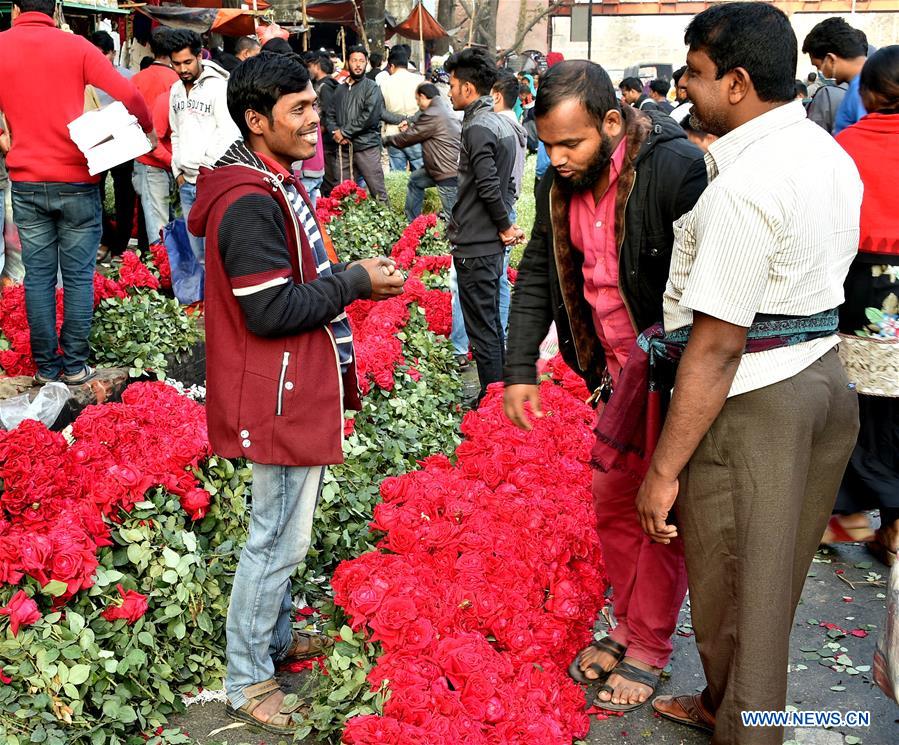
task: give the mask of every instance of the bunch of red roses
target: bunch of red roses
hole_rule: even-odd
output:
[[[341,215],[348,206],[361,203],[368,197],[368,193],[352,180],[346,180],[334,187],[328,197],[319,196],[316,202],[316,217],[321,225],[327,225],[332,219]],[[344,199],[352,199],[349,203],[343,204]]]
[[[209,454],[204,408],[162,383],[135,383],[125,390],[121,402],[90,406],[73,423],[73,443],[34,420],[27,420],[11,431],[0,432],[0,584],[16,584],[27,574],[43,585],[55,580],[67,585],[59,602],[92,585],[98,547],[111,545],[106,518],[115,520],[119,510],[129,511],[151,487],[161,486],[180,496],[181,504],[194,520],[204,517],[211,496],[199,487],[191,469]]]
[[[346,610],[351,626],[381,643],[382,654],[368,677],[373,689],[386,685],[390,693],[383,715],[350,719],[343,740],[352,745],[494,743],[532,745],[567,743],[586,734],[589,724],[582,691],[567,678],[564,666],[590,638],[591,625],[602,599],[604,582],[590,494],[591,409],[560,387],[548,381],[540,386],[545,414],[528,434],[511,426],[502,413],[501,386],[493,386],[479,410],[467,414],[461,427],[467,439],[457,449],[455,466],[444,455],[427,458],[419,471],[383,481],[372,527],[385,533],[378,550],[339,565],[332,582],[336,602]]]
[[[25,291],[23,285],[12,285],[2,290],[0,297],[0,339],[5,339],[9,348],[0,352],[0,368],[9,376],[29,376],[37,372],[31,354],[30,335],[25,306]],[[118,269],[118,280],[95,272],[94,279],[94,305],[95,309],[104,299],[114,297],[125,298],[130,289],[158,289],[166,284],[158,279],[133,251],[125,251]],[[58,334],[63,322],[63,289],[56,289],[56,324]],[[165,262],[154,253],[154,261],[161,276],[168,270],[168,286],[170,286],[170,271],[166,255]],[[165,254],[164,246],[161,253]]]

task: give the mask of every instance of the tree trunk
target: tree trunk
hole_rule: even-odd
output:
[[[448,31],[456,26],[455,22],[456,0],[438,0],[437,13],[437,19],[441,26]],[[448,37],[434,41],[434,50],[436,55],[444,55],[448,53],[451,39]]]
[[[490,54],[496,53],[496,24],[499,0],[479,0],[477,4],[475,36],[475,42],[484,46]]]
[[[365,35],[368,40],[368,45],[371,51],[376,51],[380,52],[384,49],[385,41],[385,0],[363,0],[362,5],[364,10],[365,20]]]

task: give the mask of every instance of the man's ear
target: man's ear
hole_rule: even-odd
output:
[[[610,138],[616,138],[623,132],[624,128],[623,118],[620,110],[616,109],[609,109],[603,119],[601,129],[601,133]]]
[[[730,104],[734,105],[738,104],[744,100],[754,88],[751,78],[747,70],[741,67],[736,67],[728,73],[729,79],[727,92]]]
[[[247,109],[245,112],[245,121],[250,132],[253,134],[260,136],[264,134],[263,125],[264,121],[266,128],[268,125],[268,118],[251,109]]]

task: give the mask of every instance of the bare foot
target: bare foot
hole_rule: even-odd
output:
[[[607,672],[613,668],[618,662],[618,658],[610,653],[597,649],[590,645],[579,653],[578,663],[581,670],[586,678],[590,680],[595,680],[599,678],[599,675],[592,665],[599,665],[603,670]]]
[[[602,702],[608,702],[627,705],[642,704],[652,695],[653,689],[644,684],[630,680],[614,672],[606,683],[613,691],[601,690],[597,695],[597,699]],[[623,661],[638,669],[657,674],[661,672],[661,668],[655,668],[639,660],[626,656]]]
[[[856,513],[848,515],[833,515],[819,543],[827,545],[838,543],[847,539],[851,542],[862,542],[871,540],[873,533],[869,519],[865,513]],[[847,535],[844,536],[834,530],[833,523]]]
[[[276,691],[267,698],[252,712],[251,716],[264,723],[268,722],[271,718],[279,713],[284,699],[286,695],[281,691]]]

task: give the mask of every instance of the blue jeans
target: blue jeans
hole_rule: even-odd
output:
[[[183,216],[186,224],[190,210],[196,200],[196,185],[185,181],[179,188],[179,193]],[[188,235],[193,252],[199,264],[205,269],[205,239],[192,235],[188,230]]]
[[[226,624],[227,648],[226,694],[232,706],[237,709],[246,703],[244,688],[274,678],[275,661],[282,658],[291,645],[292,616],[291,576],[305,557],[311,541],[313,517],[324,474],[324,466],[299,467],[253,464],[252,498],[249,535],[242,551],[234,579]]]
[[[387,147],[390,166],[390,171],[406,171],[409,165],[412,171],[419,169],[423,166],[423,158],[422,149],[420,144],[415,144],[404,148],[399,148],[389,145]]]
[[[166,170],[135,161],[133,170],[132,181],[135,192],[139,195],[145,221],[148,243],[153,244],[161,239],[161,231],[171,221],[170,206],[171,176]]]
[[[313,208],[315,208],[320,191],[320,188],[323,182],[323,176],[316,177],[302,177],[301,181],[310,199]]]
[[[440,196],[444,220],[448,222],[457,198],[457,182],[446,183],[446,181],[439,183],[435,182],[423,167],[412,172],[407,185],[407,191],[405,203],[405,216],[409,223],[422,213],[425,188],[436,187]]]
[[[102,207],[97,183],[17,182],[12,185],[13,214],[19,233],[25,270],[24,287],[33,358],[40,374],[53,380],[63,373],[74,375],[82,371],[88,359],[94,294],[93,278],[102,230]],[[56,288],[58,270],[61,274],[64,291],[64,319],[59,337],[56,331]]]

